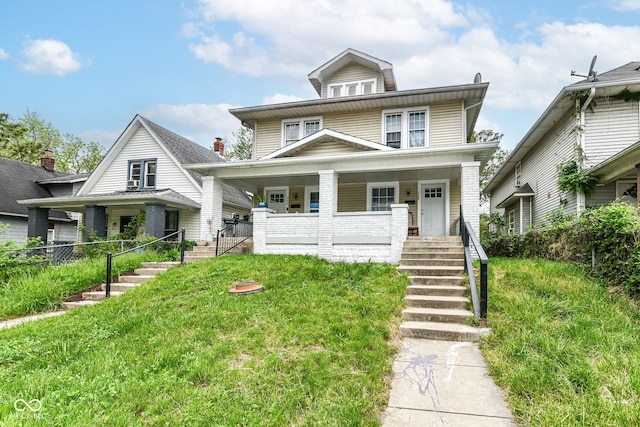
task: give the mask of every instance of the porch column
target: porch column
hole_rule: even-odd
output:
[[[480,205],[479,172],[480,162],[467,162],[461,164],[461,201],[463,213],[465,221],[470,222],[475,233],[479,239],[480,225]]]
[[[223,206],[223,187],[224,181],[213,176],[204,176],[202,179],[202,198],[200,214],[200,240],[205,240],[207,234],[211,234],[215,235],[220,228],[223,220],[222,210]]]
[[[409,208],[407,204],[392,204],[391,207],[392,214],[391,235],[391,246],[389,263],[399,263],[401,258],[405,240],[407,239],[408,223],[408,214]]]
[[[166,205],[159,203],[149,202],[145,204],[145,234],[148,236],[159,238],[164,236],[165,228]]]
[[[28,238],[35,238],[40,237],[43,243],[47,244],[48,224],[49,208],[32,207],[28,207]]]
[[[268,208],[252,208],[253,220],[253,236],[254,254],[267,254],[266,247],[267,223],[267,214],[274,212]]]
[[[86,219],[85,224],[87,232],[94,232],[97,237],[106,237],[106,207],[102,206],[94,205],[89,205],[85,207],[86,209]]]
[[[337,211],[338,183],[338,174],[332,170],[319,171],[319,202],[318,235],[318,257],[329,260],[333,260],[333,225],[334,215]]]

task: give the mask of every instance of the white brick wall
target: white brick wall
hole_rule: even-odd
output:
[[[262,208],[254,209],[254,253],[271,254],[301,254],[319,256],[332,261],[365,262],[378,262],[399,263],[403,244],[406,239],[408,222],[408,205],[392,205],[392,212],[365,212],[335,213],[324,221],[331,221],[332,227],[326,227],[328,238],[322,239],[322,214],[275,214],[270,209]],[[321,241],[326,245],[322,253],[321,249]]]
[[[470,222],[477,237],[480,235],[480,214],[479,191],[479,171],[480,163],[478,162],[461,163],[461,179],[462,201],[462,206],[464,217],[466,222]]]
[[[223,181],[212,176],[204,176],[202,179],[202,198],[200,214],[200,239],[204,240],[206,234],[211,233],[215,234],[222,224],[222,211],[223,189]],[[209,225],[208,220],[211,220],[211,228]]]

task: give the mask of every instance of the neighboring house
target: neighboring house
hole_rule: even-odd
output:
[[[33,207],[34,214],[51,209],[62,209],[83,214],[85,228],[100,237],[110,236],[122,232],[131,219],[141,213],[145,212],[145,235],[161,237],[184,228],[187,240],[205,239],[206,234],[213,234],[223,226],[223,218],[249,214],[251,206],[250,198],[242,191],[227,185],[216,196],[203,190],[201,173],[183,168],[184,164],[208,163],[223,163],[223,144],[218,140],[215,145],[219,152],[215,152],[178,135],[137,114],[74,196],[65,196],[24,200],[20,203]],[[207,207],[214,203],[213,196],[222,209],[221,215],[215,219],[201,214],[212,210]]]
[[[19,244],[24,244],[34,224],[29,222],[29,208],[16,201],[28,198],[51,198],[61,194],[72,195],[86,179],[86,175],[75,175],[55,170],[55,161],[51,152],[47,151],[41,161],[41,166],[33,165],[0,157],[0,222],[9,225],[9,230],[4,233],[0,234],[0,240],[12,240]],[[78,217],[72,213],[52,209],[42,219],[44,240],[53,241],[75,241],[77,236],[77,223]]]
[[[607,204],[619,198],[637,204],[637,165],[640,161],[640,108],[640,62],[631,62],[625,65],[563,88],[550,105],[516,147],[484,189],[490,196],[490,212],[504,213],[507,232],[520,234],[545,222],[555,209],[568,213],[579,213],[586,207]],[[587,200],[583,194],[573,195],[560,192],[557,185],[559,164],[573,160],[582,163],[582,169],[598,179],[594,193]]]
[[[221,184],[231,184],[255,194],[254,201],[264,200],[269,207],[253,209],[255,253],[311,254],[330,260],[398,262],[410,223],[416,224],[422,236],[455,235],[457,231],[460,206],[478,233],[479,221],[479,172],[498,144],[469,143],[488,85],[479,81],[462,85],[398,91],[392,64],[352,49],[348,49],[308,75],[320,99],[233,109],[229,111],[254,133],[252,160],[248,161],[187,166],[208,175],[203,181],[205,190],[217,194]],[[213,206],[212,217],[221,218],[222,205]]]

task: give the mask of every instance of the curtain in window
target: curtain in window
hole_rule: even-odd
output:
[[[426,118],[424,112],[416,112],[412,113],[409,113],[409,147],[421,147],[425,146],[425,140]]]

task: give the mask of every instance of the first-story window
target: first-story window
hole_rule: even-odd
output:
[[[174,233],[178,231],[179,224],[179,220],[178,211],[165,211],[165,236]]]
[[[515,232],[515,210],[511,210],[508,214],[508,234],[514,234]]]
[[[283,120],[282,125],[282,145],[285,146],[292,144],[300,140],[321,130],[322,126],[322,117],[313,117],[315,118],[291,119]]]
[[[399,192],[398,183],[371,183],[367,185],[368,189],[367,200],[368,210],[375,211],[391,211],[391,205],[397,203],[397,197]]]
[[[135,160],[129,161],[128,175],[127,180],[127,190],[151,189],[156,187],[157,163],[156,159],[147,159],[145,160]]]

